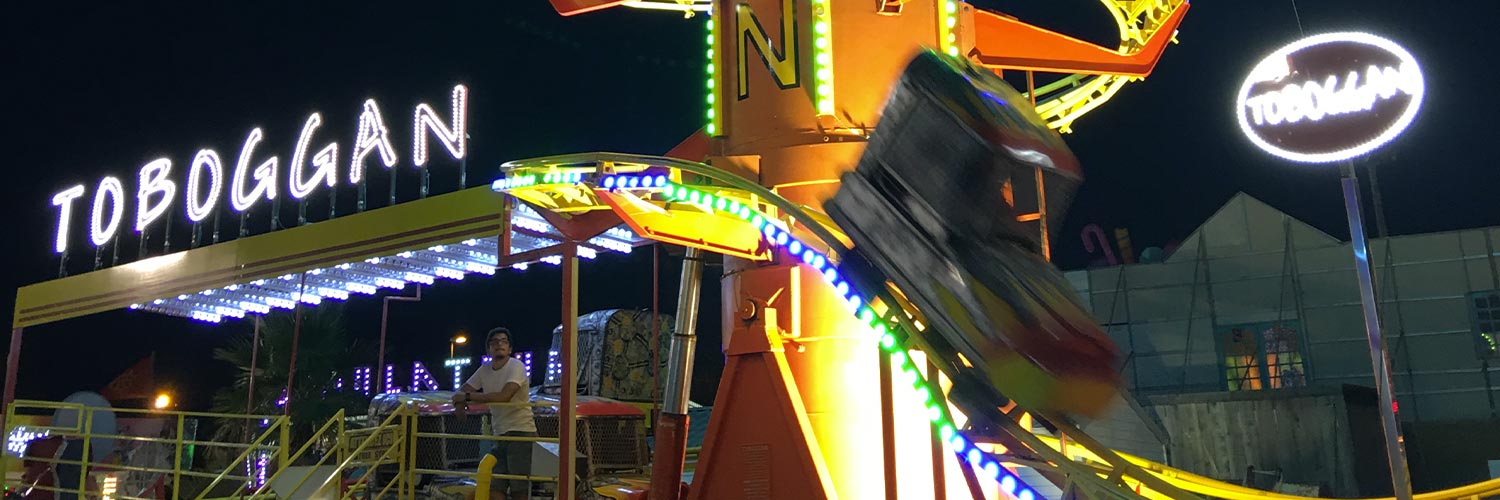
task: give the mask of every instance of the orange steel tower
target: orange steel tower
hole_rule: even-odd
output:
[[[1127,80],[1149,74],[1186,10],[1183,0],[1105,2],[1122,22],[1122,48],[1110,50],[949,0],[551,0],[561,14],[572,15],[618,5],[689,10],[705,25],[705,125],[696,140],[707,139],[706,156],[697,158],[761,184],[791,202],[818,213],[838,188],[839,175],[854,168],[894,81],[912,56],[927,47],[992,67],[1036,71],[1076,74],[1073,87],[1086,87],[1045,117],[1064,132],[1077,115],[1097,105]],[[755,262],[726,256],[722,281],[724,346],[728,360],[690,494],[695,499],[760,498],[885,498],[893,493],[891,451],[893,410],[889,397],[882,401],[882,386],[890,377],[876,344],[816,272],[792,262]],[[676,498],[673,464],[663,462],[659,453],[652,498]],[[1046,234],[1045,200],[1038,196],[1032,217]],[[1154,15],[1146,32],[1129,22]],[[920,425],[901,431],[927,437],[928,429]],[[934,460],[924,454],[919,462],[931,467]]]

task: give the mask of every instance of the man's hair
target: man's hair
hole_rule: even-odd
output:
[[[491,340],[497,335],[504,334],[508,342],[513,342],[510,331],[504,327],[497,327],[492,329],[488,332],[486,341],[487,343]]]

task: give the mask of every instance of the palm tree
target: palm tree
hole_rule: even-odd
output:
[[[350,340],[344,325],[342,305],[327,304],[316,308],[303,308],[292,391],[288,400],[293,451],[310,437],[311,433],[342,409],[349,415],[361,415],[368,406],[369,398],[353,390],[352,384],[341,390],[337,387],[339,378],[352,373],[355,359],[368,359],[368,346]],[[214,352],[214,358],[235,365],[238,372],[232,385],[218,390],[213,397],[213,412],[242,414],[246,412],[247,391],[254,380],[249,413],[255,415],[280,415],[284,411],[280,403],[286,390],[296,323],[295,313],[289,311],[267,315],[260,330],[259,349],[256,353],[250,332],[245,332]],[[221,442],[247,442],[265,430],[258,425],[245,426],[243,420],[221,423],[215,431],[215,440]],[[226,465],[236,453],[214,461]],[[255,369],[251,370],[252,355],[256,356]]]

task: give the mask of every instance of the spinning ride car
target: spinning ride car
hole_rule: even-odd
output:
[[[1007,397],[1028,408],[1097,416],[1106,409],[1118,385],[1118,349],[1083,308],[1059,271],[1040,254],[1037,238],[1020,223],[1000,188],[1013,174],[1042,170],[1051,217],[1059,217],[1082,176],[1077,160],[1058,135],[1038,117],[1029,101],[989,70],[927,50],[908,64],[886,103],[881,120],[855,170],[843,175],[840,190],[824,207],[856,245],[851,265],[867,264],[895,283],[924,315],[925,328],[950,349],[962,355],[963,369],[973,366]]]

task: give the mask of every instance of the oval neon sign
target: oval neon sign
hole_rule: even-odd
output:
[[[1305,38],[1273,52],[1254,68],[1238,91],[1236,116],[1244,134],[1261,149],[1288,160],[1309,163],[1326,163],[1350,159],[1372,151],[1399,135],[1415,118],[1423,97],[1425,84],[1417,62],[1406,50],[1389,40],[1364,33],[1331,33]]]

